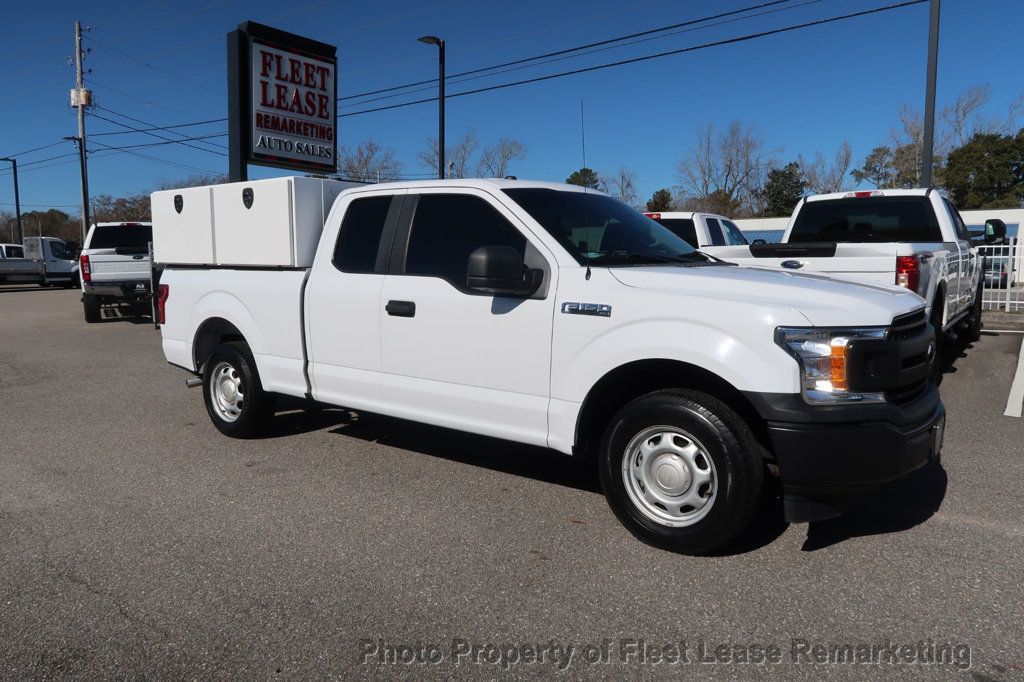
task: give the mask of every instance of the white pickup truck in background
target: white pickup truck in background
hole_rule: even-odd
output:
[[[152,228],[149,222],[104,222],[91,225],[87,234],[80,257],[80,264],[84,318],[87,323],[99,322],[102,318],[102,306],[106,304],[135,304],[149,302],[151,281],[149,246],[152,241]]]
[[[846,192],[811,196],[802,199],[795,209],[781,243],[719,249],[715,255],[731,262],[748,265],[772,266],[797,271],[821,272],[852,280],[878,284],[896,284],[915,292],[925,299],[930,321],[935,328],[947,332],[936,337],[940,347],[944,336],[955,335],[957,324],[962,324],[969,340],[976,341],[981,331],[982,278],[984,269],[975,243],[955,206],[939,192],[931,189],[908,189]],[[1005,225],[1002,234],[989,235],[990,240],[1005,236]]]
[[[720,247],[749,245],[747,238],[733,221],[721,215],[697,212],[649,212],[645,215],[669,230],[695,248],[715,256],[721,251]]]
[[[24,238],[23,245],[11,244],[0,244],[0,283],[33,283],[44,287],[55,286],[73,287],[78,285],[79,273],[78,263],[67,244],[59,238],[38,236]]]
[[[334,181],[295,177],[157,192],[152,195],[157,314],[166,360],[199,376],[208,415],[220,433],[249,438],[267,426],[276,393],[544,447],[583,458],[592,457],[611,508],[629,530],[647,542],[689,553],[709,553],[731,542],[756,515],[766,475],[780,479],[787,518],[794,521],[834,516],[860,494],[924,465],[941,447],[945,411],[929,373],[935,344],[920,297],[900,287],[843,282],[826,276],[730,265],[699,252],[668,230],[609,196],[572,185],[512,180],[444,180],[349,187]],[[429,504],[430,488],[444,482],[424,482],[419,504]]]

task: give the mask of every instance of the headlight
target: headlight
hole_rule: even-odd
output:
[[[859,393],[850,391],[847,361],[847,350],[851,342],[863,340],[881,340],[885,338],[887,329],[883,327],[875,328],[780,328],[776,329],[776,343],[796,359],[800,368],[801,388],[805,401],[812,404],[831,404],[847,402],[885,402],[883,393]]]

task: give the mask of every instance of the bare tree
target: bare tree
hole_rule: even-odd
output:
[[[635,207],[639,205],[639,197],[636,186],[636,173],[624,167],[620,167],[615,175],[611,176],[601,176],[599,180],[600,189],[627,204]]]
[[[683,194],[691,204],[713,199],[713,204],[735,207],[748,210],[762,182],[763,176],[770,164],[772,155],[766,148],[766,143],[762,132],[752,127],[746,127],[739,121],[733,121],[725,132],[716,134],[713,124],[708,124],[698,132],[696,144],[679,162],[677,167]]]
[[[952,103],[943,108],[940,115],[940,120],[946,129],[946,136],[952,146],[959,147],[967,144],[975,134],[1005,134],[1014,132],[1024,109],[1024,93],[1020,94],[1009,106],[1004,117],[986,117],[981,114],[981,110],[991,99],[991,87],[988,83],[971,86]]]
[[[477,135],[473,129],[469,129],[459,141],[451,146],[446,146],[445,153],[447,168],[445,172],[446,177],[457,178],[467,177],[471,163],[471,159],[478,145]],[[428,138],[426,142],[427,148],[418,153],[418,159],[425,165],[438,173],[438,142],[436,138]]]
[[[503,137],[495,145],[485,148],[482,153],[477,168],[477,175],[484,177],[494,177],[501,178],[507,176],[510,164],[514,160],[520,160],[526,158],[526,147],[519,141]]]
[[[338,157],[338,173],[345,178],[362,181],[372,182],[397,180],[401,175],[403,168],[403,164],[395,158],[395,153],[393,149],[383,146],[372,138],[359,143],[355,148],[340,147]]]
[[[805,159],[802,155],[798,157],[798,165],[808,188],[815,193],[827,193],[840,191],[843,187],[852,162],[852,148],[848,141],[843,141],[839,147],[830,163],[820,151],[816,152],[813,160]]]

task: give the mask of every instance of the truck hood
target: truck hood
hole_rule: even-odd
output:
[[[613,268],[610,273],[620,282],[629,287],[685,296],[728,301],[741,300],[751,304],[798,311],[814,326],[887,326],[894,317],[923,307],[925,301],[914,293],[901,287],[853,282],[813,273],[798,273],[766,268],[720,265],[690,267],[664,266]]]

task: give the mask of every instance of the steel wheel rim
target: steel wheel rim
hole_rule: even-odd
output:
[[[691,434],[674,426],[653,426],[638,433],[629,443],[623,453],[621,474],[626,491],[632,503],[644,516],[661,525],[672,527],[685,527],[695,524],[705,517],[713,507],[718,492],[718,478],[714,462],[705,447]]]
[[[227,362],[220,362],[212,369],[209,390],[212,405],[219,418],[227,422],[235,422],[241,414],[244,402],[244,393],[241,377],[236,368]]]

